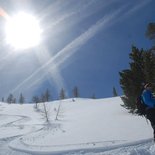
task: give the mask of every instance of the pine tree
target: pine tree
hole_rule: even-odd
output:
[[[21,92],[19,99],[19,103],[22,104],[25,102],[25,98],[24,98],[22,93]]]
[[[60,92],[60,94],[59,98],[61,99],[65,99],[66,97],[65,92],[66,91],[62,88]]]
[[[35,103],[39,103],[40,101],[39,97],[37,96],[33,96],[32,98],[32,102]]]
[[[45,97],[45,101],[48,102],[49,101],[51,96],[48,89],[47,89],[44,95]]]
[[[155,92],[155,83],[154,85],[155,77],[155,46],[154,44],[151,50],[145,51],[143,49],[139,50],[138,48],[134,47],[132,47],[132,51],[129,56],[131,60],[130,64],[130,68],[122,71],[121,73],[120,71],[120,83],[122,88],[125,95],[125,96],[121,97],[124,102],[124,106],[129,109],[132,113],[136,107],[135,104],[136,97],[139,96],[142,90],[142,84],[146,83],[150,83],[153,85],[152,87]],[[147,28],[146,35],[149,39],[154,40],[155,40],[155,23],[149,23]]]
[[[154,42],[153,46],[150,50],[150,51],[155,52],[155,23],[151,22],[153,23],[149,23],[147,27],[146,35],[149,39],[154,40]]]
[[[143,49],[139,50],[139,49],[133,46],[132,49],[132,50],[129,56],[131,60],[130,64],[130,68],[122,71],[122,72],[118,73],[120,74],[120,83],[122,88],[125,95],[122,99],[124,102],[124,107],[127,107],[125,108],[130,109],[130,112],[133,112],[136,108],[136,103],[135,105],[136,99],[140,94],[142,89],[142,84],[143,84],[147,82],[153,83],[155,79],[155,73],[154,75],[155,69],[155,57],[153,53],[151,52],[144,51]]]
[[[11,103],[16,103],[16,98],[13,98],[13,102]]]
[[[7,103],[11,103],[9,104],[13,103],[13,98],[14,98],[12,94],[10,94],[7,99]]]
[[[96,95],[93,93],[91,97],[92,99],[96,99]]]
[[[75,86],[73,90],[73,97],[78,98],[79,96],[79,90],[77,86]]]
[[[149,23],[147,27],[146,36],[150,39],[155,39],[155,23]]]
[[[144,74],[145,76],[144,77],[146,82],[148,82],[154,84],[155,78],[155,55],[150,51],[146,52],[144,54],[144,66],[143,71],[144,69]]]
[[[40,100],[38,96],[33,96],[32,101],[32,102],[36,104],[35,108],[37,109],[38,108],[38,104],[40,101]]]
[[[4,97],[2,97],[2,102],[4,102]]]
[[[41,102],[44,102],[42,103],[46,102],[46,99],[45,94],[42,94],[41,97]]]
[[[136,98],[140,92],[141,88],[140,89],[141,83],[145,82],[144,81],[143,77],[143,70],[142,72],[143,66],[143,51],[139,51],[139,49],[133,46],[132,49],[132,50],[129,56],[131,60],[130,65],[130,69],[122,70],[124,71],[120,72],[120,83],[122,88],[125,95],[125,97],[122,97],[122,98],[124,102],[124,106],[129,109],[132,113],[136,107],[135,102]]]
[[[113,89],[113,95],[114,97],[118,96],[117,92],[114,86]]]

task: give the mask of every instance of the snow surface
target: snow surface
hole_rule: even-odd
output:
[[[0,155],[49,155],[58,154],[79,155],[83,154],[88,155],[123,155],[155,155],[155,148],[152,137],[153,137],[153,132],[149,122],[145,118],[128,113],[128,111],[121,106],[123,103],[119,96],[114,98],[98,99],[82,99],[80,98],[49,102],[45,104],[49,120],[48,124],[46,120],[43,103],[38,104],[38,108],[35,107],[35,104],[22,104],[24,105],[14,104],[0,103]],[[57,114],[59,108],[59,113]]]

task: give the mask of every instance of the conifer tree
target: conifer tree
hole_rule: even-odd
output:
[[[150,39],[155,39],[155,23],[151,22],[153,23],[149,23],[147,27],[146,36]]]
[[[114,97],[118,96],[117,92],[114,86],[113,89],[113,95]]]
[[[2,97],[2,102],[4,102],[4,97]]]
[[[42,94],[41,97],[41,102],[46,102],[46,99],[45,94]]]
[[[73,90],[73,97],[78,98],[79,96],[79,90],[77,86],[75,86]]]
[[[96,96],[94,92],[91,97],[92,99],[96,99]]]
[[[45,101],[48,102],[49,101],[51,96],[48,89],[47,89],[44,95],[45,97]]]
[[[155,52],[155,23],[153,22],[151,23],[149,23],[147,27],[146,36],[150,39],[154,41],[153,44],[154,42],[152,49],[151,47],[150,51]]]
[[[32,102],[36,104],[35,108],[37,109],[38,108],[38,104],[40,101],[39,97],[37,96],[33,96],[32,98]]]
[[[60,92],[60,94],[59,98],[61,99],[65,99],[66,97],[65,92],[66,91],[62,88]]]
[[[14,99],[13,94],[10,94],[7,99],[7,103],[11,103],[9,104],[13,103],[13,97]]]
[[[11,103],[16,103],[16,98],[13,98],[13,102]]]
[[[22,104],[25,102],[25,99],[22,93],[21,92],[19,99],[19,103]]]
[[[120,74],[120,83],[123,90],[125,96],[121,98],[124,102],[124,106],[128,109],[130,109],[130,112],[133,112],[136,108],[136,104],[135,104],[137,96],[139,96],[141,92],[142,88],[142,84],[146,83],[147,82],[154,83],[155,77],[155,73],[154,75],[155,69],[155,57],[153,53],[151,52],[144,51],[143,49],[139,50],[139,49],[133,46],[132,49],[132,50],[129,56],[131,60],[130,64],[129,62],[130,68],[125,70],[124,70],[118,74]]]
[[[154,53],[153,53],[150,51],[146,52],[144,54],[144,66],[143,71],[144,69],[144,75],[145,81],[150,83],[154,84],[155,78],[155,57]]]
[[[37,96],[33,96],[32,98],[32,102],[35,103],[39,103],[40,101],[39,97]]]

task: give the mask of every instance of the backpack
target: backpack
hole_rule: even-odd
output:
[[[137,114],[140,115],[145,116],[146,114],[146,110],[147,106],[144,102],[141,96],[138,96],[136,100]]]

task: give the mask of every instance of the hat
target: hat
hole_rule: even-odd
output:
[[[144,85],[144,88],[151,87],[151,85],[152,84],[148,83]]]

